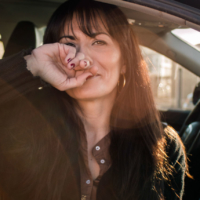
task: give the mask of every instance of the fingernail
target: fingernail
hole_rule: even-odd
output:
[[[69,63],[72,59],[70,58],[66,61]]]
[[[73,69],[75,66],[75,64],[73,63],[70,65]]]
[[[86,79],[86,80],[90,78],[91,77],[93,76],[91,75],[89,75]]]

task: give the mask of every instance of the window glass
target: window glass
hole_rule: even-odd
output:
[[[43,39],[44,33],[46,29],[46,25],[45,27],[37,28],[35,28],[36,40],[36,47],[38,47],[42,45],[43,45]]]
[[[200,78],[178,64],[174,62],[168,58],[150,49],[145,47],[141,47],[143,56],[147,63],[149,68],[149,73],[151,82],[152,90],[155,100],[157,108],[161,110],[170,109],[174,109],[191,110],[194,106],[192,102],[192,98],[194,89],[196,84],[200,81]]]
[[[180,29],[175,29],[171,31],[173,35],[174,35],[186,43],[193,47],[199,51],[200,51],[200,32],[190,28],[182,28]]]
[[[2,41],[1,40],[1,33],[0,36],[0,58],[1,60],[4,54],[4,46]]]

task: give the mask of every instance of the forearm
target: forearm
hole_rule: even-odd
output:
[[[5,59],[0,60],[0,104],[4,103],[17,97],[20,95],[23,95],[33,90],[37,90],[39,88],[44,86],[44,84],[39,77],[33,76],[31,72],[27,69],[27,65],[26,61],[23,57],[31,53],[31,50],[26,50]]]

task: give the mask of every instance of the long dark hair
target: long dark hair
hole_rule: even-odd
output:
[[[161,189],[159,180],[166,180],[173,170],[170,166],[165,152],[166,144],[166,135],[163,130],[158,111],[156,109],[151,90],[147,67],[142,57],[138,42],[134,33],[125,16],[120,9],[115,6],[103,3],[87,0],[69,0],[63,4],[55,11],[48,24],[44,37],[44,44],[58,42],[61,34],[66,26],[73,31],[72,20],[75,16],[81,31],[90,37],[93,29],[100,30],[99,19],[113,39],[119,43],[122,57],[126,67],[126,84],[123,88],[122,76],[120,80],[119,90],[112,112],[110,120],[111,134],[111,138],[110,153],[112,161],[112,170],[111,187],[119,198],[124,200],[135,199],[140,199],[147,186],[150,182],[155,184],[154,188],[158,191],[158,199],[162,199],[163,195]],[[168,137],[173,137],[173,132],[168,131]]]

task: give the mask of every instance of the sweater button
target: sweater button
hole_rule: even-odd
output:
[[[86,195],[82,195],[81,200],[86,200]]]
[[[104,164],[105,162],[104,158],[103,160],[102,158],[100,161],[101,164]]]
[[[86,184],[90,184],[90,180],[88,180],[87,179]]]
[[[96,150],[99,151],[100,149],[100,147],[98,146],[96,146]]]

